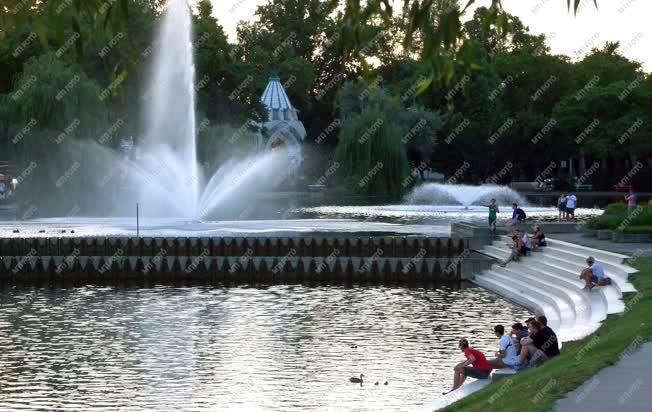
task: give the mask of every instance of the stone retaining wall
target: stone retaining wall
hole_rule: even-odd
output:
[[[30,239],[10,238],[0,239],[0,284],[61,284],[80,285],[89,284],[112,285],[126,283],[146,284],[159,283],[251,283],[262,284],[308,282],[348,282],[395,283],[460,281],[462,274],[462,262],[471,254],[464,239],[409,237],[342,238],[97,238],[40,238]]]

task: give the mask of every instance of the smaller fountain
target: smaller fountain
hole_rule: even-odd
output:
[[[491,184],[479,186],[436,183],[425,183],[414,188],[405,198],[404,204],[423,205],[461,205],[466,207],[470,206],[487,204],[491,198],[495,198],[500,205],[508,205],[512,203],[525,204],[527,203],[518,193],[506,186],[502,186]]]

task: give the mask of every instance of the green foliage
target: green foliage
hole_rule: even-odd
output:
[[[627,226],[622,229],[622,232],[627,233],[652,233],[652,225],[633,225],[631,226]]]
[[[398,98],[387,95],[385,91],[377,86],[361,83],[345,85],[341,100],[343,119],[335,155],[336,161],[341,165],[339,172],[342,180],[348,188],[356,193],[370,195],[379,195],[396,198],[400,197],[410,185],[405,183],[409,173],[407,153],[408,147],[424,145],[428,153],[435,142],[434,137],[442,122],[440,116],[423,108],[406,109],[401,104]]]
[[[588,221],[587,226],[592,229],[601,230],[605,229],[614,230],[621,224],[624,218],[624,215],[601,215],[603,216],[594,217]]]
[[[622,203],[612,203],[608,205],[607,206],[604,211],[604,215],[624,215],[627,211],[627,205],[628,204],[620,202]]]
[[[609,204],[603,215],[592,218],[588,223],[588,226],[593,229],[607,229],[635,233],[644,233],[647,231],[642,227],[647,227],[652,225],[652,206],[639,206],[633,213],[629,214],[626,204],[621,203]]]

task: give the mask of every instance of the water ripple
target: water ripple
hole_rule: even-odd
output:
[[[404,410],[432,399],[451,385],[451,369],[461,356],[455,345],[460,335],[469,337],[473,345],[491,355],[497,347],[491,328],[494,323],[510,324],[529,316],[527,311],[478,288],[440,289],[373,287],[311,287],[286,285],[266,288],[186,288],[118,289],[89,287],[76,289],[15,289],[0,292],[0,409],[55,410],[82,410],[92,408],[107,410],[257,410],[262,411],[331,410],[335,411]],[[364,385],[349,384],[349,377],[365,374]]]

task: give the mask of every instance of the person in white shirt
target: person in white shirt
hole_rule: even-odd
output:
[[[494,332],[499,341],[499,348],[495,359],[489,360],[489,364],[496,369],[507,367],[511,367],[517,364],[519,359],[517,352],[517,348],[511,337],[504,334],[504,325],[496,325],[494,328]]]
[[[606,276],[602,265],[595,261],[595,259],[590,255],[586,260],[588,267],[582,270],[580,274],[580,279],[585,281],[585,285],[584,290],[590,290],[597,285],[601,286],[605,286],[611,283],[610,279]]]
[[[519,235],[522,235],[522,239],[523,243],[526,248],[525,252],[527,253],[528,251],[532,250],[532,241],[530,237],[527,233],[520,231],[518,231]]]
[[[573,194],[569,193],[566,198],[566,214],[567,218],[574,218],[574,211],[576,207],[577,199],[577,197]]]

